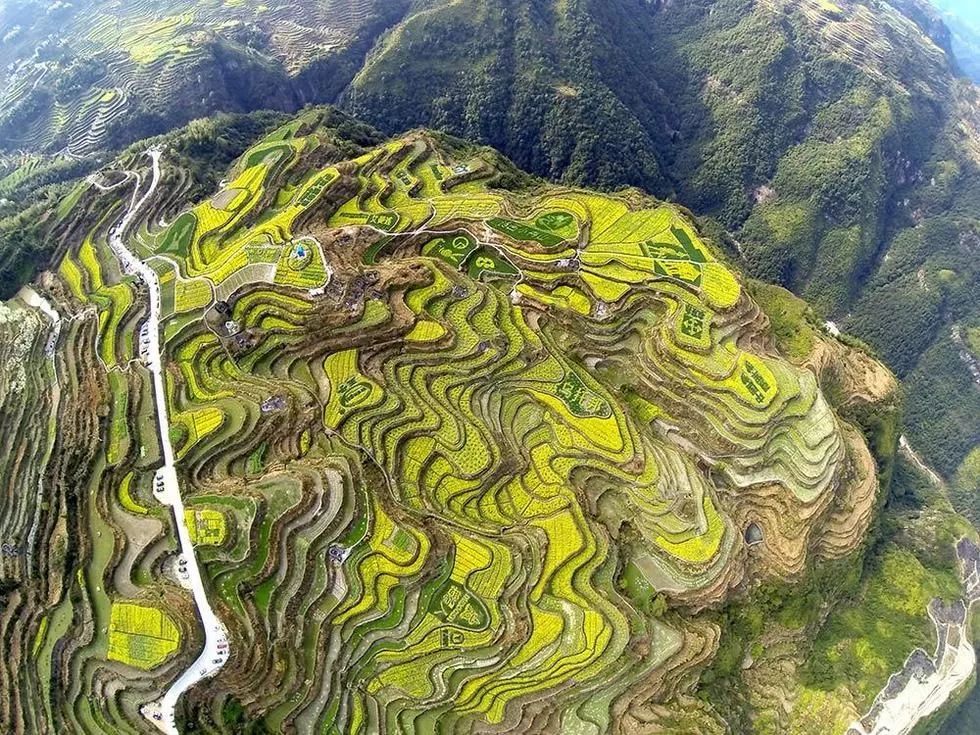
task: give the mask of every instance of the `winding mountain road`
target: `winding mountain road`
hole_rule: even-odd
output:
[[[138,174],[130,206],[120,223],[110,231],[109,244],[120,262],[124,272],[134,274],[147,285],[150,298],[146,352],[147,366],[153,378],[159,435],[164,465],[157,471],[154,483],[154,494],[158,501],[172,508],[181,551],[179,566],[189,585],[205,632],[205,646],[195,662],[174,681],[161,700],[144,706],[141,712],[166,735],[178,735],[175,719],[176,704],[181,695],[201,680],[215,674],[226,662],[228,655],[228,642],[226,630],[210,605],[185,519],[184,510],[175,463],[175,455],[169,433],[169,424],[164,375],[163,351],[161,345],[161,295],[157,273],[125,246],[124,235],[138,213],[153,195],[160,181],[160,150],[150,149],[147,153],[152,161],[152,178],[145,194],[137,201],[141,182]]]

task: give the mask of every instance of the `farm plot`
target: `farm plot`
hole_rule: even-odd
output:
[[[110,659],[145,670],[156,668],[177,651],[181,639],[180,632],[168,614],[157,608],[133,603],[115,602],[112,606],[109,627],[109,644],[108,655]]]

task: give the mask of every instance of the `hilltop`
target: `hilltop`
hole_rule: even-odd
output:
[[[194,127],[134,148],[71,191],[49,233],[60,242],[56,266],[37,281],[39,294],[4,306],[0,327],[19,337],[1,340],[4,415],[17,418],[2,446],[17,501],[0,518],[44,572],[5,560],[4,595],[20,612],[3,627],[7,674],[17,681],[0,703],[17,728],[29,732],[151,730],[156,702],[204,643],[172,538],[177,534],[157,479],[165,444],[173,447],[186,525],[201,563],[208,598],[227,632],[231,658],[181,700],[178,717],[218,733],[324,727],[337,732],[421,731],[607,732],[654,726],[723,733],[743,716],[711,687],[734,681],[789,708],[773,715],[822,733],[828,720],[846,727],[888,673],[844,689],[739,664],[772,634],[781,640],[779,667],[800,654],[858,578],[871,523],[883,499],[896,446],[897,382],[879,362],[823,333],[806,308],[783,290],[747,282],[685,210],[630,189],[610,194],[551,184],[521,172],[496,152],[421,129],[390,140],[332,111],[312,110],[259,136],[209,190],[195,169]],[[168,432],[156,433],[150,342],[141,329],[148,306],[160,315]],[[119,246],[153,269],[151,280],[119,266]],[[948,575],[922,577],[922,595],[953,592]],[[737,609],[764,616],[748,638]],[[810,723],[816,696],[827,720]],[[49,478],[44,500],[35,491],[40,477]]]

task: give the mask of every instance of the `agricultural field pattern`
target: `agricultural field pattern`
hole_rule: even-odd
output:
[[[80,158],[142,136],[137,131],[162,132],[182,122],[220,110],[266,107],[295,109],[307,98],[328,99],[339,90],[332,88],[331,73],[309,74],[316,63],[331,63],[371,32],[379,14],[395,11],[406,3],[395,0],[379,11],[374,0],[330,0],[314,3],[265,3],[254,0],[116,0],[110,3],[92,0],[48,4],[35,0],[0,3],[0,163],[19,164],[22,176],[47,161],[46,153]]]
[[[420,130],[344,156],[313,109],[251,146],[209,198],[185,201],[183,175],[166,145],[132,150],[82,183],[58,207],[59,227],[72,234],[55,267],[0,309],[0,404],[4,425],[0,464],[14,491],[2,514],[7,611],[0,619],[5,654],[0,718],[15,733],[259,732],[392,733],[719,731],[717,718],[689,692],[717,649],[721,630],[706,611],[755,579],[799,577],[810,561],[842,558],[860,547],[875,511],[879,479],[861,431],[839,417],[820,388],[826,370],[838,372],[839,401],[874,404],[896,388],[873,360],[816,331],[811,354],[790,360],[777,350],[770,323],[736,271],[717,256],[684,211],[631,190],[613,195],[545,184],[504,189],[513,167],[491,151]]]

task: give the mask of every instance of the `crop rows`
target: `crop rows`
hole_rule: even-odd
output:
[[[592,713],[601,729],[608,725],[608,701],[668,657],[638,658],[626,646],[631,635],[653,623],[629,617],[607,598],[618,557],[628,552],[653,586],[690,601],[720,597],[737,577],[741,533],[724,510],[725,492],[781,485],[789,506],[804,517],[821,516],[841,481],[845,444],[812,375],[748,346],[760,325],[758,311],[677,212],[667,207],[638,211],[614,199],[561,190],[532,203],[474,191],[461,196],[452,192],[453,165],[425,137],[396,142],[328,172],[329,182],[314,200],[297,187],[255,226],[232,223],[212,238],[214,253],[234,252],[259,237],[288,244],[301,220],[324,242],[337,227],[375,233],[360,249],[376,266],[371,287],[343,266],[355,253],[327,249],[335,279],[321,303],[262,287],[231,298],[234,319],[249,336],[249,347],[231,359],[216,336],[188,334],[174,355],[191,379],[174,397],[193,405],[210,402],[237,416],[230,426],[196,445],[185,457],[188,472],[208,495],[241,472],[248,457],[274,440],[280,446],[262,456],[291,457],[283,469],[266,469],[264,482],[228,520],[250,539],[247,570],[240,563],[243,546],[210,552],[212,579],[247,642],[273,636],[265,665],[289,672],[288,688],[246,673],[256,666],[255,653],[227,674],[235,698],[280,726],[331,722],[340,732],[470,729],[480,722],[516,724],[530,703],[547,695],[556,711]],[[625,509],[641,541],[627,551],[611,545],[608,527],[581,505],[583,492]],[[664,432],[684,437],[683,450],[635,419],[637,403],[622,400],[624,380],[661,417]],[[472,278],[478,251],[515,264],[524,281]],[[323,463],[349,505],[323,510]],[[457,258],[449,235],[429,247],[417,228],[468,233]],[[319,409],[325,436],[304,450],[303,437]],[[305,612],[302,636],[281,626],[297,609]],[[602,354],[609,365],[599,372],[584,367],[589,354]],[[271,415],[262,407],[272,394],[284,395],[283,408]],[[262,174],[263,187],[273,187],[288,168]],[[591,683],[586,694],[563,687],[568,679]],[[303,641],[303,658],[285,643],[288,636]],[[326,568],[314,564],[313,548],[326,555]],[[603,380],[618,374],[616,391]]]
[[[10,53],[0,46],[0,111],[0,147],[82,156],[105,148],[114,126],[148,113],[177,120],[182,107],[203,115],[216,109],[206,92],[227,97],[235,91],[225,89],[220,80],[201,94],[200,75],[221,75],[221,65],[210,45],[214,33],[234,43],[241,34],[259,35],[262,39],[260,51],[268,61],[278,63],[286,75],[295,76],[351,45],[379,13],[378,3],[371,0],[341,0],[313,5],[293,2],[270,4],[255,0],[190,2],[182,0],[164,6],[152,0],[138,0],[109,8],[86,0],[52,12],[52,19],[37,18],[33,28],[22,28],[20,35],[35,34],[37,45],[57,36],[64,51],[58,57],[101,70],[69,93],[47,88],[48,81],[65,72],[54,61],[32,57],[22,45],[14,44]],[[11,121],[30,109],[30,126]],[[224,106],[238,104],[230,98]]]

